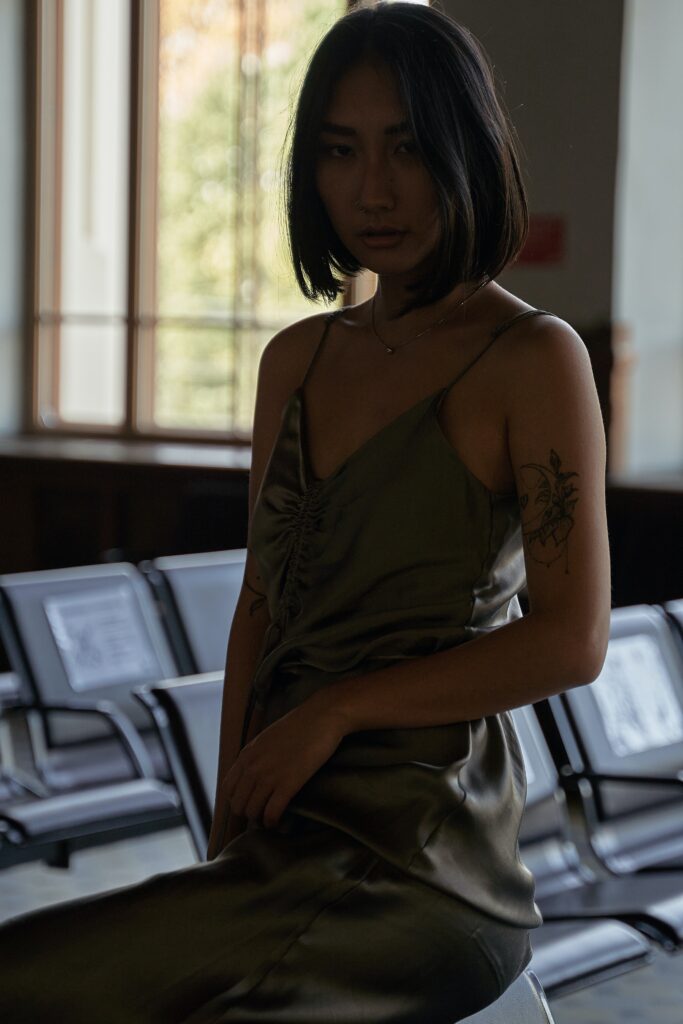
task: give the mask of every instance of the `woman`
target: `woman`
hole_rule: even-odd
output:
[[[471,35],[440,12],[414,4],[381,4],[346,15],[331,28],[314,53],[299,97],[288,167],[287,195],[291,248],[297,279],[307,297],[334,299],[341,287],[332,271],[375,270],[379,282],[372,301],[308,318],[276,334],[261,359],[254,424],[248,552],[244,582],[230,634],[215,809],[206,864],[154,877],[136,886],[25,916],[0,929],[0,1010],[6,1021],[171,1022],[299,1022],[453,1024],[496,1000],[530,961],[529,931],[541,924],[532,876],[519,859],[518,835],[526,788],[524,764],[509,710],[596,678],[604,659],[611,608],[604,500],[605,437],[586,348],[571,326],[507,292],[493,280],[520,250],[528,226],[525,198],[509,126],[495,96],[490,66]],[[517,597],[526,571],[530,613],[522,618]]]

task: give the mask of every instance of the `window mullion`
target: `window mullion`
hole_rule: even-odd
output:
[[[140,206],[141,191],[140,182],[140,107],[141,91],[140,87],[143,5],[137,0],[131,0],[130,21],[129,136],[128,237],[128,270],[125,374],[126,378],[125,395],[125,414],[121,432],[128,438],[135,434],[138,390],[136,369],[138,344],[139,283],[138,279]]]

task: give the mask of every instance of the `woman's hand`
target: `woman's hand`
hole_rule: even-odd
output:
[[[243,816],[251,820],[261,819],[266,827],[275,827],[293,796],[334,753],[346,731],[340,718],[327,711],[325,704],[311,698],[267,727],[243,747],[227,775],[223,792],[230,806],[231,815]]]
[[[231,813],[224,792],[219,788],[217,792],[212,823],[207,850],[207,860],[213,860],[233,839],[246,830],[248,823],[247,818]],[[244,741],[245,745],[263,729],[265,716],[264,709],[255,705],[251,713]],[[234,756],[231,765],[235,759]]]

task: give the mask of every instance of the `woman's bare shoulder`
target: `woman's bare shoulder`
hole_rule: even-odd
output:
[[[551,310],[540,309],[526,300],[503,289],[498,286],[485,313],[485,326],[489,334],[497,333],[501,327],[505,328],[500,337],[503,344],[497,343],[496,347],[501,359],[519,360],[523,348],[530,354],[545,341],[549,344],[562,344],[562,338],[565,344],[583,345],[581,338],[570,324]],[[532,312],[536,315],[523,316]]]
[[[529,316],[510,326],[508,332],[511,342],[506,351],[507,356],[512,360],[523,358],[531,359],[545,350],[562,347],[577,350],[587,350],[584,341],[574,328],[560,316],[544,310],[533,316]]]
[[[523,316],[540,308],[500,288],[484,314],[480,334],[496,339],[491,352],[494,377],[499,386],[499,394],[504,407],[514,393],[520,401],[533,398],[533,389],[538,385],[539,373],[548,372],[553,364],[568,360],[586,364],[588,360],[587,348],[581,337],[569,323],[551,310],[541,310],[535,315]]]
[[[278,390],[293,390],[300,382],[324,330],[326,320],[330,310],[310,315],[283,327],[269,340],[261,355],[260,370],[261,375],[279,383]]]
[[[585,343],[576,330],[562,317],[554,315],[536,315],[522,320],[510,328],[499,352],[499,364],[501,379],[505,381],[505,393],[509,403],[523,404],[534,400],[545,381],[558,375],[563,377],[569,386],[571,381],[583,376],[592,378],[592,369],[590,355]]]

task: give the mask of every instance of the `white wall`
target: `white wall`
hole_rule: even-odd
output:
[[[630,470],[681,470],[683,463],[683,66],[679,55],[683,41],[683,3],[679,0],[626,0],[623,90],[614,285],[614,317],[629,326],[637,361],[631,379],[627,464]]]
[[[21,411],[21,327],[23,298],[23,182],[24,178],[23,43],[23,0],[0,0],[0,435],[19,430]]]

